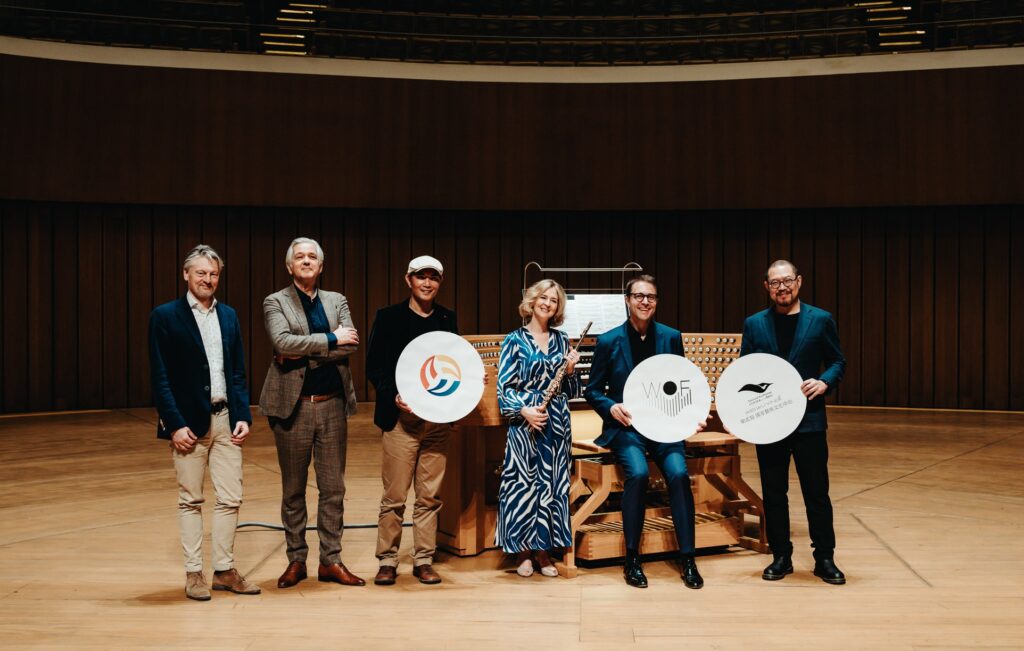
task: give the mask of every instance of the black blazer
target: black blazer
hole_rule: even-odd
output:
[[[151,312],[149,328],[150,365],[153,399],[160,418],[157,429],[157,438],[170,439],[174,431],[187,425],[198,438],[208,434],[211,410],[209,366],[199,329],[185,296],[159,306]],[[224,303],[218,302],[216,312],[220,324],[230,419],[233,427],[238,421],[252,422],[244,361],[244,352],[241,334],[236,312]]]
[[[391,431],[398,421],[399,410],[394,400],[398,393],[395,380],[395,373],[399,356],[412,339],[407,327],[409,306],[408,299],[378,310],[370,334],[367,349],[367,376],[376,389],[376,397],[374,423],[384,431]],[[441,326],[440,330],[458,334],[456,316],[455,312],[435,303],[434,310],[440,314]]]
[[[801,308],[788,360],[797,370],[803,379],[817,378],[829,385],[825,395],[834,390],[843,377],[846,361],[841,350],[836,325],[830,313],[801,301]],[[744,324],[740,356],[752,353],[764,353],[780,356],[777,343],[771,307],[747,318]],[[803,432],[827,430],[824,394],[809,402],[804,417],[796,431]]]

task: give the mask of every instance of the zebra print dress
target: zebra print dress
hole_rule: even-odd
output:
[[[495,541],[508,553],[532,550],[547,550],[571,545],[569,504],[571,434],[568,398],[580,396],[581,385],[577,375],[565,376],[561,391],[548,406],[549,420],[543,432],[532,432],[520,414],[521,407],[540,405],[544,391],[562,363],[570,347],[568,336],[562,331],[551,329],[547,353],[542,352],[527,329],[523,327],[510,333],[502,344],[499,360],[497,393],[501,414],[510,420],[499,492],[499,506]]]

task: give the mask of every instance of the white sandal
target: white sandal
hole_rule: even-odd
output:
[[[552,563],[552,565],[541,566],[540,570],[542,574],[547,577],[558,577],[558,571],[556,567]]]
[[[520,576],[524,577],[528,577],[532,576],[534,572],[533,563],[532,559],[528,558],[520,563],[516,571]],[[542,570],[543,573],[543,567]]]

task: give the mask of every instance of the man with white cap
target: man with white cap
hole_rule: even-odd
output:
[[[393,585],[396,579],[404,513],[410,485],[414,486],[415,498],[413,514],[414,566],[413,574],[424,584],[438,584],[442,580],[431,565],[435,551],[438,514],[441,507],[440,490],[445,470],[447,445],[452,424],[428,422],[416,416],[398,394],[395,377],[398,360],[405,347],[421,334],[437,331],[458,332],[455,312],[436,304],[435,299],[443,281],[443,266],[437,259],[424,254],[410,261],[405,278],[410,291],[409,299],[378,310],[370,334],[367,357],[367,376],[377,389],[374,423],[382,429],[382,470],[383,492],[380,506],[376,552],[380,567],[373,583],[379,585]]]

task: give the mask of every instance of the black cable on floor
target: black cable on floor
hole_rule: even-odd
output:
[[[283,525],[264,522],[259,522],[253,521],[251,522],[241,522],[236,525],[236,529],[240,529],[246,527],[256,527],[274,530],[284,531],[285,529]],[[379,526],[375,523],[364,523],[360,524],[354,524],[344,525],[342,529],[365,529],[376,528]],[[305,530],[317,530],[317,525],[307,525]],[[403,522],[402,527],[410,527],[414,524],[410,522]]]

